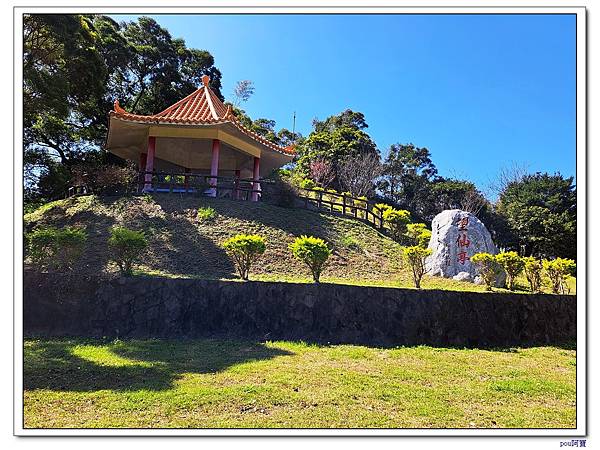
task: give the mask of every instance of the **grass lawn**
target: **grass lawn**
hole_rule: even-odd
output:
[[[95,427],[211,428],[250,427],[372,427],[551,428],[575,428],[576,350],[572,347],[543,347],[494,350],[405,347],[386,349],[347,345],[321,346],[288,342],[245,342],[214,340],[175,341],[153,340],[106,341],[96,340],[27,340],[24,345],[24,427],[29,428]]]

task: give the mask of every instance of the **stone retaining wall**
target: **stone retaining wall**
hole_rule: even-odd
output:
[[[576,340],[576,296],[504,294],[402,289],[325,284],[320,285],[267,282],[245,282],[139,277],[105,280],[95,277],[60,277],[55,275],[26,272],[24,276],[24,328],[26,336],[72,336],[138,338],[155,337],[230,337],[246,339],[271,340],[279,339],[337,343],[355,343],[383,346],[424,344],[438,346],[508,346],[561,343]]]

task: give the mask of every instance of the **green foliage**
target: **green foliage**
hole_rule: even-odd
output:
[[[258,235],[251,235],[239,234],[230,238],[223,243],[223,246],[233,259],[239,274],[243,280],[248,280],[249,272],[253,263],[266,251],[265,239]]]
[[[296,170],[307,178],[311,172],[311,162],[320,161],[330,164],[333,172],[331,185],[340,189],[340,183],[338,178],[339,164],[349,158],[369,154],[379,155],[376,145],[368,134],[363,130],[368,127],[362,113],[346,110],[339,114],[329,117],[323,121],[314,120],[313,125],[313,130],[306,139],[299,142],[296,148],[298,156]]]
[[[430,151],[426,148],[419,148],[412,144],[395,144],[390,147],[388,154],[384,162],[384,175],[378,184],[379,191],[382,191],[385,197],[394,203],[409,208],[414,207],[420,195],[422,195],[427,191],[423,188],[437,175],[437,170],[431,159]]]
[[[476,267],[480,276],[481,276],[488,291],[491,291],[496,279],[499,269],[498,264],[494,255],[484,252],[480,252],[482,253],[477,253],[471,256],[470,260]]]
[[[290,130],[283,128],[276,132],[275,129],[276,122],[273,120],[262,118],[253,120],[247,115],[245,111],[230,103],[226,103],[226,106],[230,106],[234,115],[242,124],[242,125],[266,139],[278,145],[285,146],[290,146],[303,139],[302,135],[299,133],[292,133]]]
[[[558,294],[568,294],[569,290],[567,282],[567,278],[572,275],[575,275],[576,268],[576,264],[574,260],[563,258],[557,258],[553,260],[543,260],[543,267],[547,275],[550,279],[553,293]]]
[[[506,272],[507,278],[508,289],[514,290],[514,285],[516,277],[523,271],[525,263],[523,259],[514,251],[498,253],[495,257],[497,262],[504,270]]]
[[[531,292],[536,293],[541,292],[542,282],[542,272],[543,266],[542,261],[530,256],[522,258],[524,265],[524,272],[528,282],[529,282]]]
[[[84,161],[98,165],[108,162],[107,158],[100,150],[104,143],[107,127],[106,115],[115,99],[119,99],[122,106],[135,113],[147,114],[159,112],[194,91],[201,83],[201,76],[210,75],[211,87],[221,99],[221,74],[214,64],[214,59],[207,51],[188,48],[182,39],[175,39],[154,20],[148,17],[140,17],[137,21],[120,24],[107,16],[67,14],[31,14],[24,16],[23,69],[24,142],[25,146],[24,159],[27,198],[55,198],[63,195],[71,179],[71,169],[74,164]]]
[[[383,219],[385,224],[390,231],[392,238],[399,242],[403,239],[402,238],[406,231],[406,226],[411,222],[411,216],[409,211],[405,210],[400,210],[392,208],[388,208],[383,213]]]
[[[300,181],[299,187],[303,189],[313,189],[316,187],[316,183],[312,180],[308,178],[305,178]]]
[[[389,209],[393,209],[393,207],[385,203],[378,203],[374,205],[375,207],[376,208],[382,211],[388,210]]]
[[[289,247],[294,257],[306,264],[310,269],[315,283],[319,282],[321,272],[324,268],[331,253],[331,251],[322,239],[304,235],[297,238]]]
[[[79,228],[67,227],[60,229],[49,227],[47,228],[39,228],[32,232],[28,237],[29,253],[32,263],[41,268],[51,268],[59,270],[70,270],[81,256],[87,240],[87,235],[84,229]]]
[[[213,207],[209,206],[205,207],[202,207],[198,208],[197,213],[197,221],[200,222],[209,222],[215,219],[216,215],[216,211]]]
[[[553,175],[538,173],[533,175],[527,175],[518,181],[514,181],[508,184],[500,194],[498,202],[498,212],[507,218],[508,224],[516,239],[513,246],[522,248],[522,254],[548,258],[556,256],[576,259],[576,189],[573,183],[573,177],[565,178],[559,174]]]
[[[404,259],[411,268],[414,284],[417,289],[420,289],[420,284],[425,271],[425,260],[432,252],[431,248],[430,250],[418,245],[417,246],[405,247],[402,250]]]
[[[408,239],[414,244],[421,247],[426,248],[428,245],[431,238],[431,231],[427,229],[425,223],[415,223],[411,224],[407,224],[406,227],[407,230],[405,234]]]
[[[124,227],[116,227],[111,230],[111,234],[108,243],[112,253],[111,257],[118,265],[121,275],[128,276],[132,274],[132,268],[134,263],[138,261],[148,244],[144,232],[132,230]]]
[[[184,184],[185,182],[185,176],[183,175],[176,175],[172,176],[167,174],[164,178],[165,183],[169,183],[173,182],[173,184]]]

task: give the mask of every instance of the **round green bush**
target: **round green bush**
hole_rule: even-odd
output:
[[[425,273],[425,259],[432,253],[431,249],[424,248],[423,246],[417,245],[418,246],[405,247],[402,249],[403,255],[405,259],[411,268],[413,276],[413,281],[416,288],[420,290],[420,285],[422,278]]]
[[[412,224],[407,224],[406,227],[407,230],[405,234],[410,241],[415,245],[425,248],[429,245],[429,242],[432,234],[430,230],[427,229],[425,223],[416,223]]]
[[[389,208],[384,211],[382,215],[384,222],[390,231],[393,239],[399,242],[406,231],[406,226],[411,222],[410,212],[406,210],[398,210],[393,208]]]
[[[147,240],[143,231],[137,231],[122,227],[116,227],[111,230],[111,235],[108,241],[109,246],[112,252],[112,260],[116,262],[122,275],[129,276],[132,272],[133,264],[138,261],[147,246]]]
[[[478,271],[484,282],[488,291],[491,291],[496,279],[498,272],[498,264],[494,255],[484,252],[480,252],[482,253],[477,253],[470,257],[470,261],[476,266]]]
[[[514,285],[516,277],[522,272],[524,267],[525,263],[521,257],[514,251],[498,253],[495,257],[497,262],[504,270],[506,272],[508,288],[511,290],[514,290]]]
[[[319,282],[321,272],[324,268],[331,253],[331,251],[323,239],[302,235],[304,236],[298,237],[289,247],[294,257],[307,265],[311,271],[315,283]]]
[[[553,260],[543,260],[543,267],[551,282],[553,293],[558,294],[565,294],[569,293],[569,287],[568,289],[567,279],[570,275],[574,275],[576,270],[576,265],[575,260],[563,258],[557,258]]]
[[[541,291],[542,281],[542,273],[543,265],[541,260],[539,260],[532,256],[522,258],[524,263],[524,272],[527,279],[529,283],[531,292],[537,293]]]
[[[239,234],[230,238],[223,243],[223,247],[231,256],[236,266],[236,268],[240,276],[244,280],[248,280],[250,270],[252,265],[266,250],[265,239],[258,235],[253,235]]]
[[[61,270],[68,269],[72,269],[75,264],[82,254],[87,240],[87,233],[83,228],[67,227],[60,229],[52,227],[35,229],[28,237],[28,245],[29,255],[32,263],[40,268],[51,268]]]

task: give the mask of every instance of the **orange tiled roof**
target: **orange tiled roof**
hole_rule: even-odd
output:
[[[205,125],[230,122],[243,133],[266,146],[278,152],[290,155],[296,154],[292,146],[284,147],[277,145],[245,127],[237,120],[230,106],[225,106],[208,85],[210,80],[206,75],[202,77],[203,86],[158,114],[150,115],[142,115],[130,113],[120,106],[117,99],[114,104],[114,108],[109,116],[129,121],[153,123],[166,123],[188,125]]]

